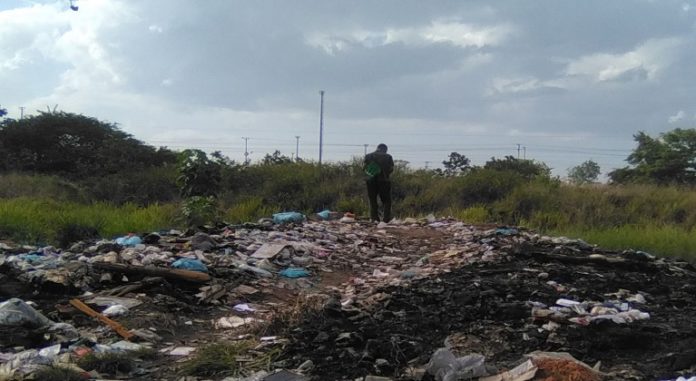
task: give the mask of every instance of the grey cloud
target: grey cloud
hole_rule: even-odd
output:
[[[30,58],[11,70],[0,67],[0,105],[57,102],[114,121],[121,121],[128,132],[187,142],[196,131],[216,136],[226,130],[237,137],[255,134],[261,139],[288,135],[289,147],[295,134],[309,137],[314,133],[319,89],[326,90],[327,125],[333,128],[327,138],[359,145],[371,140],[390,140],[410,161],[439,161],[461,141],[482,147],[527,144],[531,155],[535,145],[555,146],[583,144],[592,147],[630,149],[635,131],[659,132],[672,127],[666,120],[679,110],[692,111],[696,85],[696,12],[683,10],[682,1],[584,2],[410,1],[393,0],[383,1],[215,1],[115,0],[109,3],[120,11],[109,15],[116,25],[83,18],[103,3],[84,1],[79,12],[70,13],[59,26],[34,25],[21,32],[0,30],[0,64],[19,50],[37,42],[37,32],[44,32],[47,50],[27,50]],[[421,37],[427,27],[449,24],[489,30],[500,26],[513,31],[488,43],[457,43],[452,39]],[[50,49],[76,20],[94,23],[93,42],[102,54],[89,56],[89,45],[73,47],[67,60]],[[548,151],[541,157],[555,161],[550,165],[563,169],[583,161],[582,153],[570,158]],[[341,44],[340,48],[328,51],[310,40],[316,35]],[[472,151],[477,160],[508,153],[507,149]],[[370,125],[379,119],[378,127],[350,135],[362,123]],[[605,156],[607,165],[620,164],[621,158]],[[470,136],[469,127],[476,126],[481,136]],[[335,150],[337,159],[354,149]],[[397,31],[398,38],[387,39],[387,31]],[[431,148],[418,153],[418,143]],[[111,69],[119,80],[108,77]]]

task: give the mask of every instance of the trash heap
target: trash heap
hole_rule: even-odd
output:
[[[190,377],[185,379],[276,380],[664,380],[696,374],[696,269],[686,262],[661,258],[639,251],[609,252],[580,240],[543,236],[514,227],[475,226],[451,219],[408,219],[377,225],[326,212],[333,221],[304,221],[295,214],[282,214],[251,224],[221,226],[193,234],[172,230],[91,242],[79,242],[66,249],[0,244],[0,377],[22,379],[51,364],[79,369],[91,378],[178,379],[192,358],[211,342],[249,342],[249,353],[236,359],[240,372]],[[104,370],[78,368],[79,359],[92,354],[138,352],[146,349],[156,353],[155,359],[139,360],[134,367]],[[259,355],[269,359],[262,370],[246,365],[261,363]]]

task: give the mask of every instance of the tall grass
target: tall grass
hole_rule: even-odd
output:
[[[550,178],[526,179],[516,172],[480,169],[465,176],[449,177],[436,176],[432,171],[397,168],[392,178],[393,187],[394,215],[399,218],[430,214],[454,216],[470,223],[494,223],[525,226],[542,232],[577,236],[610,248],[636,248],[663,255],[696,256],[696,198],[696,190],[688,188],[642,185],[611,186],[607,185],[571,186]],[[54,176],[0,175],[0,238],[10,238],[24,242],[57,242],[65,228],[74,227],[92,229],[102,236],[109,237],[128,232],[143,232],[176,226],[178,207],[177,203],[155,204],[143,208],[122,200],[136,200],[145,190],[122,189],[103,195],[109,202],[90,202],[100,195],[84,194],[90,187],[79,187]],[[359,161],[324,165],[321,169],[313,163],[260,164],[226,168],[223,174],[223,192],[218,199],[224,221],[234,223],[253,221],[277,212],[292,210],[310,214],[326,209],[365,216],[368,211],[365,186]],[[164,200],[171,200],[170,172],[163,171],[147,182],[148,193],[165,195]],[[139,205],[147,205],[143,200],[135,202]]]
[[[571,237],[580,238],[607,249],[624,250],[629,249],[642,250],[658,256],[674,256],[691,260],[696,259],[696,231],[673,226],[652,226],[648,225],[642,226],[627,225],[619,227],[606,229],[580,230],[570,228],[566,230],[556,230],[550,233]]]
[[[33,175],[14,173],[8,173],[6,174],[0,174],[0,198],[28,197],[39,198],[48,198],[65,201],[83,202],[87,200],[84,190],[73,183],[55,176],[41,175]]]
[[[97,203],[87,204],[55,200],[20,197],[21,198],[0,199],[0,238],[8,238],[19,242],[36,243],[56,243],[59,239],[59,233],[72,226],[94,229],[101,237],[112,237],[130,232],[148,232],[173,227],[178,210],[175,204],[158,205],[154,204],[146,207],[141,207],[131,204],[116,206],[106,203]]]

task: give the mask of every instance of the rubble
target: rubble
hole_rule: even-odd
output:
[[[558,371],[600,379],[675,379],[696,370],[691,368],[696,362],[696,300],[696,270],[690,264],[635,251],[617,252],[597,248],[581,240],[542,236],[517,227],[473,226],[451,219],[411,218],[380,225],[355,220],[355,216],[324,213],[313,222],[295,214],[277,214],[278,226],[266,219],[256,224],[231,225],[190,235],[175,231],[132,234],[113,240],[77,243],[66,250],[50,247],[25,247],[4,243],[0,246],[0,302],[0,324],[7,305],[40,317],[8,325],[0,331],[17,331],[0,339],[0,371],[28,376],[49,358],[62,358],[61,363],[73,364],[75,359],[90,352],[135,351],[152,346],[161,356],[189,361],[206,342],[255,340],[248,354],[234,358],[247,373],[227,379],[290,380],[452,380],[466,377],[488,381],[559,379]],[[130,379],[177,379],[181,367],[154,360],[144,361],[130,373]],[[586,365],[602,362],[598,369]]]

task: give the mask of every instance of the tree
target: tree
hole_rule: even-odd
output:
[[[122,131],[114,124],[103,122],[87,116],[61,112],[41,112],[37,115],[29,116],[19,120],[7,119],[0,122],[0,171],[32,172],[57,175],[72,179],[79,179],[123,173],[134,172],[144,168],[154,167],[176,163],[176,153],[164,148],[156,149],[137,140],[130,135]]]
[[[466,173],[471,170],[470,160],[466,156],[461,154],[457,152],[451,152],[447,160],[442,162],[444,169],[443,174],[446,176],[454,176]]]
[[[518,159],[512,156],[507,156],[503,159],[492,158],[486,162],[483,168],[498,171],[507,171],[514,172],[526,179],[532,179],[538,177],[550,177],[551,170],[545,163],[532,160],[522,159]]]
[[[568,177],[571,182],[575,184],[586,184],[595,182],[601,172],[600,167],[597,163],[592,160],[587,160],[581,164],[572,168],[568,170]]]
[[[696,129],[677,129],[660,134],[659,138],[654,138],[641,131],[634,136],[637,146],[626,160],[631,166],[618,169],[609,173],[610,180],[615,183],[642,182],[662,184],[696,184]]]
[[[7,110],[1,107],[0,108],[0,117],[3,117],[8,114]]]
[[[179,175],[177,179],[177,184],[179,185],[181,196],[187,198],[198,196],[201,197],[216,197],[221,188],[221,169],[222,165],[218,158],[214,160],[209,159],[204,151],[194,149],[188,149],[181,152],[179,158],[178,169]]]
[[[180,189],[180,193],[184,200],[181,208],[182,216],[188,227],[193,228],[205,224],[217,222],[218,218],[217,198],[221,189],[222,169],[225,159],[219,151],[213,154],[213,159],[208,158],[205,152],[195,149],[186,149],[179,156],[177,183]]]
[[[263,165],[272,165],[289,164],[294,162],[291,158],[281,154],[280,150],[276,150],[273,154],[266,154],[262,161]]]

